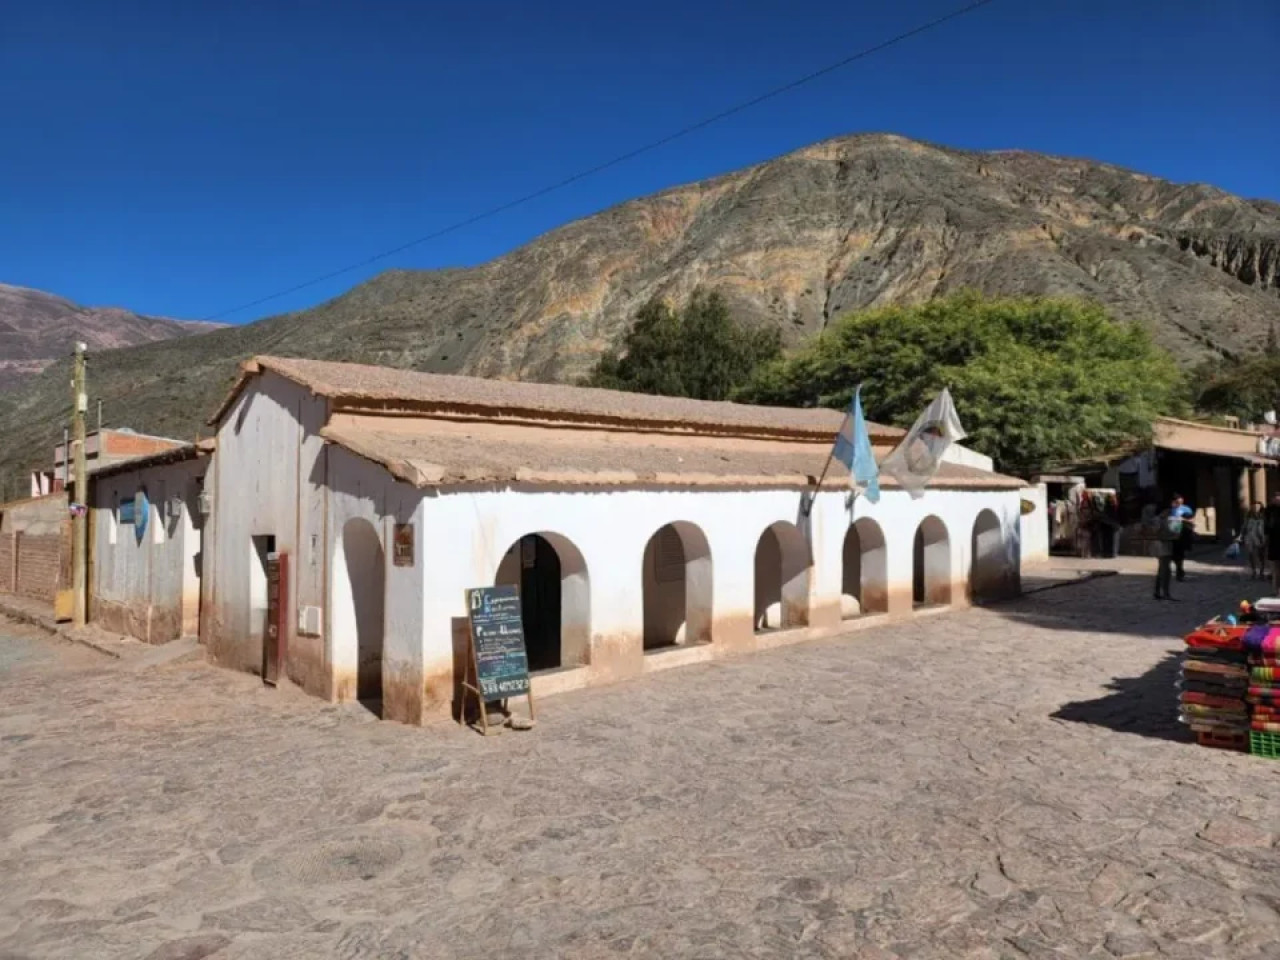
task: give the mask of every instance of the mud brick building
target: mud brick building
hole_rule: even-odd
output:
[[[1023,481],[993,473],[987,459],[955,446],[923,498],[914,499],[887,480],[879,503],[850,499],[847,477],[838,463],[816,495],[813,489],[843,415],[836,411],[779,409],[417,373],[348,364],[261,357],[247,363],[233,391],[212,419],[217,445],[205,473],[200,633],[212,659],[229,667],[264,673],[270,596],[286,607],[276,660],[283,676],[320,698],[378,700],[383,717],[416,724],[447,713],[456,700],[466,647],[465,588],[501,583],[519,585],[535,694],[546,694],[836,632],[1019,589]],[[900,430],[871,425],[881,455],[901,436]],[[275,558],[288,557],[282,581],[269,586]]]

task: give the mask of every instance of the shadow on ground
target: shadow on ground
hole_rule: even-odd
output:
[[[1179,675],[1181,657],[1177,654],[1169,654],[1141,676],[1133,678],[1115,678],[1106,686],[1111,693],[1096,699],[1068,703],[1050,716],[1055,719],[1081,723],[1152,738],[1182,742],[1192,742],[1193,738],[1189,730],[1177,720],[1177,700],[1176,685]]]
[[[1067,584],[987,607],[994,613],[1011,621],[1043,629],[1146,637],[1171,641],[1180,639],[1193,628],[1215,616],[1234,611],[1241,599],[1255,599],[1263,593],[1256,584],[1243,579],[1236,572],[1199,569],[1186,582],[1174,584],[1175,601],[1157,601],[1152,598],[1153,577],[1124,572],[1104,579]],[[1080,589],[1083,583],[1092,583],[1091,587]]]

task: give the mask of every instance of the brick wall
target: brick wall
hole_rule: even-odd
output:
[[[71,545],[70,528],[68,524],[62,534],[42,535],[20,533],[0,535],[0,592],[13,593],[27,598],[53,603],[58,591],[69,586],[71,579]]]
[[[13,582],[13,563],[14,555],[12,535],[0,535],[0,592],[14,592],[15,586]]]
[[[62,548],[63,541],[61,536],[34,536],[20,535],[17,539],[17,588],[14,592],[21,596],[52,603],[59,588],[66,582],[63,577]]]

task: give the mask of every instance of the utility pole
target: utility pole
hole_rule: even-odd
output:
[[[101,398],[97,400],[97,430],[100,436],[102,430],[103,420],[103,402]],[[102,443],[100,439],[98,443]]]
[[[87,623],[87,598],[86,594],[88,498],[86,452],[86,421],[87,408],[85,343],[78,341],[75,347],[73,378],[73,439],[75,460],[74,497],[79,508],[73,512],[73,554],[72,559],[73,623],[78,628]]]

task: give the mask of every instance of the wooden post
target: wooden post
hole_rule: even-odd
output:
[[[75,456],[74,501],[84,507],[73,514],[72,588],[73,592],[73,624],[77,627],[85,626],[87,619],[86,575],[87,563],[87,500],[86,428],[85,421],[87,411],[85,343],[77,342],[75,349],[73,375],[73,427]]]

